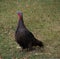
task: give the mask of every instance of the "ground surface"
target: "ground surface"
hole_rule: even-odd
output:
[[[60,57],[60,0],[0,0],[0,59],[59,59]],[[20,52],[21,48],[19,48],[18,44],[15,42],[14,36],[14,32],[15,32],[18,20],[16,12],[19,11],[19,10],[23,12],[24,14],[24,21],[27,28],[33,33],[36,38],[42,41],[43,41],[43,42],[45,46],[45,50],[42,52],[41,53],[40,49],[37,49],[33,51],[28,52],[24,51],[21,52],[21,50]]]

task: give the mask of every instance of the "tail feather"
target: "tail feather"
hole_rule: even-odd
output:
[[[36,40],[36,45],[38,45],[40,47],[44,47],[44,45],[42,41]]]

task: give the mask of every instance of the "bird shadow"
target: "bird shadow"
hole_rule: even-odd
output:
[[[34,52],[32,51],[40,52],[38,51],[43,52],[45,51],[44,47],[42,47],[40,48],[39,46],[35,47],[35,46],[31,49],[20,49],[19,52],[26,52],[24,53],[30,52]]]

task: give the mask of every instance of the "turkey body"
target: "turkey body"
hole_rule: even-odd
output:
[[[20,18],[19,19],[17,28],[15,33],[15,37],[16,41],[22,48],[23,49],[30,49],[34,46],[38,46],[43,47],[44,46],[42,42],[36,39],[32,33],[26,28],[23,21],[23,17],[20,17],[22,15],[19,13],[21,15],[19,15]]]

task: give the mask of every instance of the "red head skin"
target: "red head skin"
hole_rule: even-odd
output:
[[[22,14],[20,13],[18,13],[18,19],[21,20],[22,16]]]

